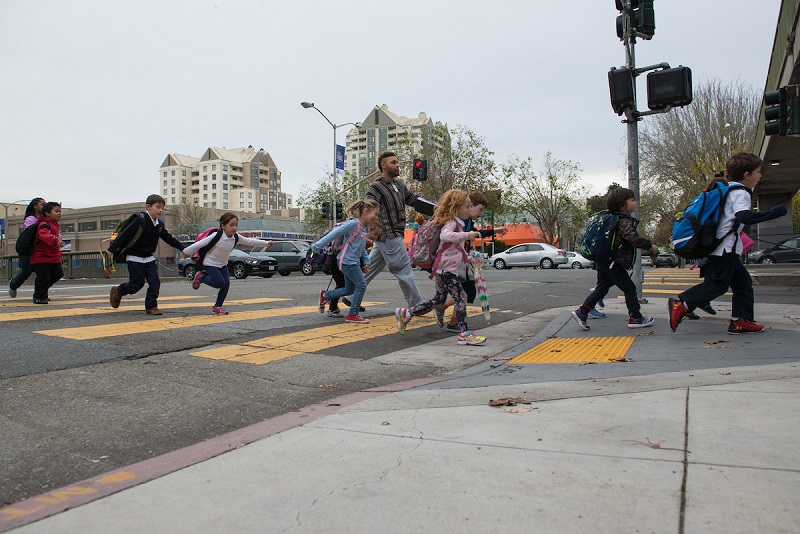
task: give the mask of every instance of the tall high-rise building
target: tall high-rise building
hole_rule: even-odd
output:
[[[200,158],[177,154],[168,154],[159,170],[160,192],[168,204],[174,205],[186,201],[204,207],[256,213],[292,208],[292,196],[281,191],[281,174],[271,156],[263,149],[256,150],[250,146],[246,148],[229,149],[217,147],[208,147]]]
[[[362,178],[376,169],[377,156],[386,151],[394,151],[401,157],[421,155],[423,145],[441,146],[449,142],[449,134],[441,122],[435,122],[423,112],[415,118],[409,118],[395,114],[385,105],[376,105],[363,122],[360,128],[352,128],[346,137],[345,170]]]

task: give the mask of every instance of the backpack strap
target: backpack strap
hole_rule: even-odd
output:
[[[356,229],[349,235],[347,240],[337,252],[340,252],[338,264],[340,271],[342,268],[342,261],[347,249],[352,242],[361,235],[363,238],[362,232],[362,228],[359,220],[355,218],[356,222]]]

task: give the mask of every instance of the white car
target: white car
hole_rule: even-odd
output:
[[[594,262],[584,257],[580,253],[568,251],[564,253],[567,259],[567,263],[559,267],[566,267],[574,269],[593,268]]]
[[[557,268],[560,265],[567,264],[567,258],[564,250],[545,243],[527,243],[514,246],[502,252],[495,254],[488,259],[489,263],[496,269],[509,269],[513,267],[539,267],[545,269]]]

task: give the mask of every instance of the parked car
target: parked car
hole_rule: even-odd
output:
[[[657,256],[654,263],[656,267],[677,267],[679,264],[679,258],[674,254],[664,253]]]
[[[275,258],[278,263],[278,271],[280,275],[287,276],[294,271],[299,271],[306,275],[313,274],[313,269],[303,269],[306,262],[306,252],[310,245],[306,241],[292,240],[286,241],[276,241],[270,246],[257,246],[249,250],[249,254],[258,257],[262,256]]]
[[[793,263],[800,262],[800,237],[794,237],[783,241],[769,248],[750,252],[747,257],[749,263],[773,264],[774,263]]]
[[[558,266],[572,269],[593,268],[594,262],[582,256],[580,253],[568,251],[564,253],[564,254],[567,259],[566,263],[562,265]]]
[[[274,258],[266,256],[255,257],[235,248],[231,252],[228,262],[228,269],[230,274],[237,279],[243,279],[250,275],[260,276],[266,278],[272,277],[278,268],[278,261]],[[202,269],[195,263],[193,258],[184,258],[178,261],[178,270],[180,274],[192,280],[197,272]]]
[[[645,266],[649,267],[653,267],[654,263],[651,256],[647,255],[642,255],[641,258],[641,264],[644,268]]]
[[[489,263],[497,269],[509,269],[513,267],[539,267],[545,269],[556,268],[560,265],[567,263],[567,258],[563,249],[559,249],[551,245],[543,243],[527,243],[514,246],[502,252],[495,254],[488,259]]]

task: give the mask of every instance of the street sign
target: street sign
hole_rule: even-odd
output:
[[[345,167],[345,147],[340,145],[336,145],[336,171],[337,175],[344,175]]]
[[[492,211],[487,211],[489,210],[485,211],[484,212],[483,216],[489,218],[490,216],[491,218],[493,214]]]

